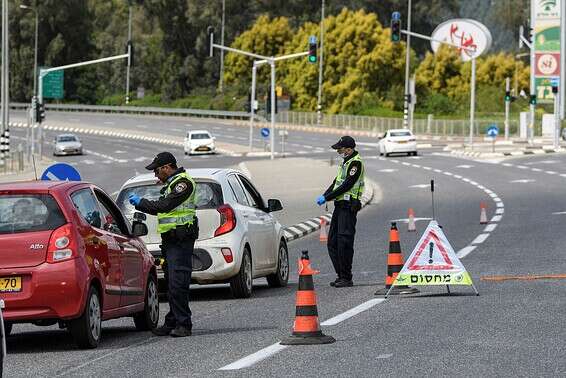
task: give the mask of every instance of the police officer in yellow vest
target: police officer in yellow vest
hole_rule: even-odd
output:
[[[326,192],[317,199],[317,204],[322,205],[327,202],[334,201],[334,209],[330,226],[327,245],[331,260],[337,275],[337,279],[329,284],[337,288],[353,286],[352,273],[353,250],[357,218],[357,213],[361,208],[361,197],[364,191],[364,182],[365,170],[363,162],[355,148],[356,144],[353,138],[349,136],[343,136],[337,143],[332,146],[343,159],[338,169],[337,176]]]
[[[168,298],[170,310],[166,316],[164,325],[154,330],[155,335],[179,337],[190,336],[192,330],[191,313],[188,302],[192,268],[192,258],[195,242],[198,237],[198,221],[196,215],[196,186],[195,182],[182,167],[178,168],[175,157],[170,152],[160,152],[146,169],[154,171],[155,175],[164,185],[161,191],[162,196],[156,202],[134,195],[129,196],[129,201],[138,210],[153,215],[157,215],[158,231],[162,238],[162,251],[166,261],[163,267],[168,288]]]

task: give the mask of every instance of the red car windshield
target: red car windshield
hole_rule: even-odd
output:
[[[66,220],[57,203],[52,196],[44,194],[35,194],[9,195],[0,195],[0,234],[7,234],[53,230],[65,224]]]

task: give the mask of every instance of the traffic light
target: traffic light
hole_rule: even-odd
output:
[[[316,63],[318,59],[317,58],[317,40],[315,36],[310,36],[309,41],[308,61],[311,63]]]
[[[266,114],[271,114],[271,89],[269,89],[269,91],[266,97]],[[277,92],[275,92],[275,113],[278,113],[277,94]]]
[[[129,55],[127,63],[129,67],[133,67],[134,65],[134,47],[132,41],[128,41],[126,45],[126,54],[130,54]]]
[[[401,38],[401,26],[400,13],[395,11],[392,15],[391,24],[391,41],[395,43],[396,43],[400,42]]]
[[[38,103],[36,107],[36,122],[41,123],[45,118],[45,108],[43,103]]]
[[[536,105],[537,103],[537,96],[535,95],[531,95],[530,97],[529,104],[532,105]]]
[[[510,91],[506,91],[505,94],[505,102],[510,102],[512,101],[512,97]]]
[[[250,111],[251,113],[251,105],[252,107],[251,100],[251,93],[252,92],[248,93],[247,101],[245,102],[244,107],[245,111],[249,113]]]

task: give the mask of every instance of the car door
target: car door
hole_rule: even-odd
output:
[[[257,216],[256,212],[250,205],[246,194],[242,185],[235,174],[232,174],[227,177],[227,180],[237,203],[232,204],[236,213],[237,222],[242,222],[243,226],[246,231],[248,241],[251,247],[252,259],[253,264],[252,266],[254,270],[263,268],[267,263],[265,259],[264,247],[261,241],[261,221]]]
[[[277,255],[278,251],[276,243],[275,226],[275,220],[271,214],[267,212],[265,203],[259,192],[249,180],[242,175],[238,175],[238,177],[242,183],[248,197],[250,204],[253,209],[255,215],[259,221],[259,231],[258,238],[261,238],[262,249],[262,253],[266,262],[266,266],[272,268],[277,262]]]
[[[90,188],[84,188],[71,193],[70,197],[81,219],[84,223],[79,226],[78,229],[85,243],[86,253],[87,259],[90,258],[94,260],[94,265],[100,267],[102,272],[103,298],[103,310],[107,310],[114,309],[120,306],[121,292],[121,283],[122,279],[120,249],[113,237],[107,232],[102,229],[102,212],[95,196]]]
[[[122,279],[121,284],[121,290],[122,294],[120,304],[121,307],[143,302],[145,285],[143,271],[143,257],[141,251],[133,244],[129,235],[129,230],[123,216],[117,207],[105,193],[99,190],[95,189],[95,194],[100,205],[103,215],[102,220],[103,224],[102,228],[109,233],[114,240],[120,251],[121,275]]]

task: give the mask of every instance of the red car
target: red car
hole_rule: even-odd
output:
[[[4,319],[8,335],[14,323],[31,323],[41,326],[58,325],[68,328],[78,345],[84,348],[95,348],[101,339],[101,321],[121,317],[132,316],[137,330],[149,330],[156,327],[159,319],[159,307],[156,268],[153,258],[139,237],[148,234],[144,214],[137,213],[132,226],[126,219],[110,197],[94,185],[81,182],[34,181],[4,184],[0,184],[0,298],[5,300]]]

